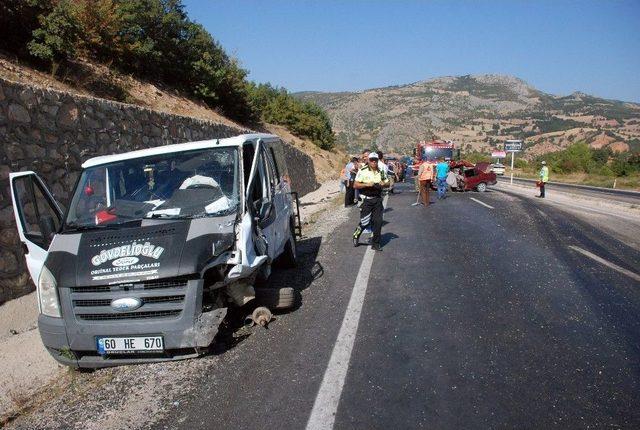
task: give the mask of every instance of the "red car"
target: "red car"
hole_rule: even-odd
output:
[[[451,163],[450,169],[460,169],[464,177],[464,191],[475,190],[482,192],[486,191],[488,185],[495,185],[497,182],[496,174],[491,170],[491,165],[485,162],[481,162],[474,165],[464,160]]]
[[[497,182],[496,174],[491,170],[491,164],[484,162],[476,164],[473,168],[466,168],[463,174],[465,178],[465,190],[476,190],[480,192],[486,191],[488,185],[495,185]]]

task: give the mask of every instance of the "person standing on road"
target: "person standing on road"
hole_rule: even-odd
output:
[[[465,180],[463,174],[461,174],[461,170],[459,168],[454,170],[455,175],[457,183],[457,191],[464,192],[465,185],[464,182]]]
[[[356,173],[361,169],[367,166],[368,162],[368,158],[370,151],[369,149],[365,149],[362,153],[360,160],[357,164],[357,169]],[[360,205],[360,191],[359,189],[355,189],[355,200],[356,204]]]
[[[373,236],[371,242],[373,251],[381,251],[380,241],[383,215],[382,190],[390,185],[385,173],[378,168],[378,154],[375,152],[371,152],[368,157],[368,165],[358,171],[355,179],[354,188],[361,191],[360,193],[364,200],[361,208],[360,221],[353,234],[353,242],[354,246],[359,246],[359,239],[365,228],[371,225]]]
[[[430,161],[428,160],[420,164],[416,181],[419,182],[419,190],[421,202],[426,208],[430,203],[430,199],[429,194],[434,176],[434,169],[435,165]]]
[[[546,165],[546,161],[542,161],[542,165],[541,169],[539,173],[540,195],[536,197],[542,198],[545,198],[545,186],[549,179],[549,171],[547,166]]]
[[[449,164],[445,161],[443,157],[440,157],[437,165],[436,166],[436,175],[437,185],[438,199],[444,199],[446,196],[447,185],[446,181],[447,175],[449,171]]]
[[[358,168],[358,157],[352,157],[349,163],[345,167],[346,192],[345,195],[345,207],[351,206],[355,204],[354,200],[355,196],[355,191],[353,185]]]
[[[449,187],[450,187],[452,192],[456,191],[457,190],[457,186],[458,184],[456,174],[452,171],[450,170],[447,175],[446,178],[446,182]]]

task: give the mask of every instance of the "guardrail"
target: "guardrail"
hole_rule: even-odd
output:
[[[640,191],[624,190],[609,188],[589,186],[583,185],[558,182],[548,182],[546,187],[571,190],[579,190],[603,194],[608,194],[614,196],[623,196],[640,199]],[[536,179],[516,178],[514,176],[513,181],[515,182],[531,184],[535,184]],[[503,182],[507,182],[511,179],[506,176],[499,177],[497,179]]]

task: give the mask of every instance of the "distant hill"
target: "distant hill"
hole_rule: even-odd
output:
[[[516,77],[500,75],[469,75],[457,77],[444,77],[404,85],[353,92],[326,93],[320,92],[302,92],[294,95],[301,99],[314,101],[327,110],[340,145],[352,152],[374,145],[386,151],[410,152],[416,141],[434,137],[456,141],[464,150],[490,151],[507,139],[521,138],[525,140],[526,156],[533,156],[563,148],[574,142],[582,140],[597,148],[608,147],[615,151],[640,151],[640,104],[604,99],[577,92],[567,96],[556,96],[542,92]]]

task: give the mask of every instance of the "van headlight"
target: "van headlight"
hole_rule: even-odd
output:
[[[61,318],[60,306],[57,291],[57,286],[55,278],[47,268],[43,266],[38,282],[38,286],[37,288],[39,309],[42,314],[47,316]]]

